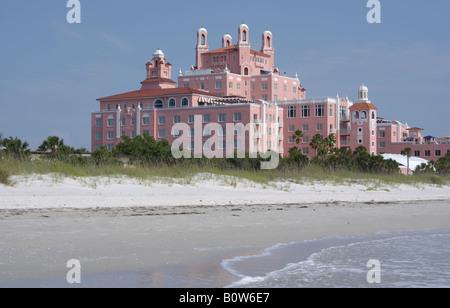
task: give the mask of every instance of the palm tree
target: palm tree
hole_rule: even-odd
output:
[[[3,134],[1,132],[0,134],[0,151],[5,149],[3,145],[3,141],[4,143],[2,136],[3,138]]]
[[[367,152],[367,148],[363,146],[359,146],[354,150],[353,155],[356,166],[359,170],[359,171],[368,172],[370,171],[370,161],[371,155]]]
[[[328,148],[329,146],[330,151],[335,147],[337,142],[336,138],[334,134],[330,134],[326,139],[327,143]]]
[[[293,137],[296,142],[297,146],[302,141],[305,136],[304,132],[300,130],[296,130],[298,131],[295,131],[292,137]]]
[[[0,133],[0,159],[3,159],[3,153],[2,151],[6,149],[3,145],[4,141],[2,137],[3,137],[2,133]]]
[[[50,151],[52,155],[52,156],[56,156],[57,153],[59,148],[61,148],[64,146],[64,142],[63,139],[59,139],[59,137],[54,136],[50,136],[39,146],[38,151],[47,152],[45,151]]]
[[[323,138],[320,134],[315,134],[311,140],[310,146],[314,149],[316,149],[316,150],[321,146],[323,142]]]
[[[332,153],[334,152],[337,141],[335,135],[333,134],[331,134],[323,140],[323,144],[327,155]]]
[[[410,169],[409,167],[410,163],[410,157],[412,153],[412,149],[410,147],[406,147],[403,151],[403,155],[406,155],[407,157],[407,175],[409,175]]]
[[[433,165],[432,168],[435,169],[436,169],[437,173],[442,175],[446,175],[450,174],[450,153],[448,153],[443,157],[439,158]]]
[[[114,156],[113,156],[112,152],[108,151],[107,147],[106,146],[102,146],[98,149],[97,149],[93,152],[92,153],[92,157],[97,166],[107,163],[107,162],[112,160]]]
[[[23,142],[19,139],[17,137],[13,139],[11,136],[9,139],[7,139],[3,140],[3,144],[5,148],[5,150],[8,155],[13,157],[17,159],[21,159],[22,160],[29,156],[30,152],[29,148],[28,150],[29,145],[27,142]]]
[[[321,149],[323,149],[324,144],[324,140],[321,134],[316,134],[311,140],[310,146],[314,149],[315,149],[318,154],[321,155],[322,153]]]

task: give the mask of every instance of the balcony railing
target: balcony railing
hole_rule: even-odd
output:
[[[204,69],[202,70],[194,70],[186,71],[184,76],[187,77],[192,76],[207,75],[211,75],[212,73],[213,72],[209,69]]]

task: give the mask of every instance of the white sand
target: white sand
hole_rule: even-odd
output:
[[[349,183],[345,185],[336,185],[318,182],[303,184],[285,182],[262,185],[240,179],[202,174],[191,180],[170,180],[170,179],[146,181],[123,178],[84,178],[72,179],[49,175],[45,176],[14,177],[15,186],[9,187],[0,184],[0,209],[57,208],[130,207],[204,205],[285,204],[336,202],[386,202],[416,200],[443,200],[450,199],[450,186],[423,185],[415,186],[406,185],[378,186],[371,183],[366,185]]]
[[[83,281],[98,274],[123,279],[114,286],[187,287],[206,286],[210,287],[225,286],[238,279],[225,271],[220,264],[221,260],[240,255],[261,253],[263,249],[279,243],[288,243],[337,236],[346,236],[400,231],[450,228],[450,188],[429,185],[418,187],[407,186],[370,188],[362,185],[334,185],[319,183],[304,185],[279,183],[268,187],[244,181],[200,177],[188,184],[139,183],[128,179],[66,179],[49,176],[31,178],[15,178],[15,187],[0,186],[0,286],[46,286],[41,281],[57,281],[59,286],[66,286],[67,260],[75,259],[81,260]],[[95,286],[108,286],[109,280],[103,277]]]

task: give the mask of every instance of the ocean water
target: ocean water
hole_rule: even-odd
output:
[[[260,255],[233,258],[222,261],[222,266],[229,272],[237,277],[237,281],[228,286],[235,288],[387,288],[450,288],[450,229],[440,231],[407,232],[391,234],[382,233],[372,236],[343,237],[276,245],[267,249]],[[370,260],[376,260],[378,268],[368,264]]]
[[[265,249],[261,254],[236,257],[219,261],[204,268],[198,265],[192,266],[187,265],[171,266],[155,269],[137,269],[132,271],[103,273],[94,275],[82,274],[80,285],[69,285],[66,280],[66,268],[62,269],[61,276],[56,279],[45,279],[4,283],[0,283],[0,288],[21,287],[95,288],[99,287],[114,288],[208,288],[212,287],[219,288],[225,287],[238,288],[407,288],[450,288],[450,230],[418,231],[396,233],[381,233],[369,236],[337,237],[293,243],[281,243]],[[368,265],[369,260],[377,260],[380,266],[378,271],[373,275],[374,268]],[[367,276],[379,278],[375,283],[369,283]]]

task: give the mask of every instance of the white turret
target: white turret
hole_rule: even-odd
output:
[[[368,96],[368,89],[363,83],[362,85],[359,89],[358,94],[358,100],[363,101],[369,101]]]

